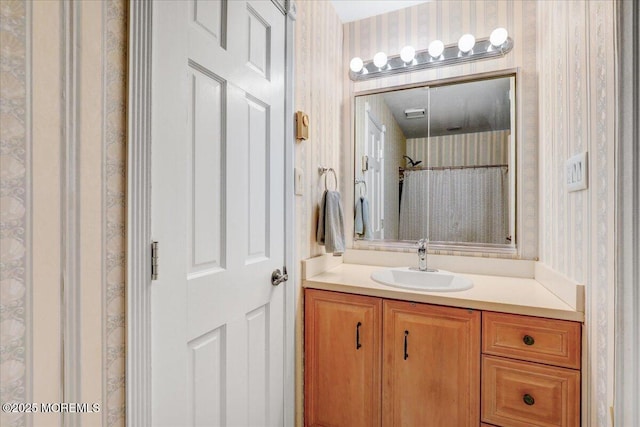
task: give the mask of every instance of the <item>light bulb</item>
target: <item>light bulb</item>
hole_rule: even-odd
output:
[[[464,34],[464,35],[460,37],[458,44],[459,50],[464,53],[467,53],[472,50],[475,44],[475,38],[473,35],[469,34]]]
[[[442,41],[438,40],[435,40],[430,43],[428,47],[428,51],[430,56],[435,59],[439,58],[442,54],[444,50],[444,45]]]
[[[490,36],[490,41],[492,46],[498,47],[504,44],[506,41],[508,37],[508,33],[506,29],[504,28],[497,28],[492,31],[492,32]]]
[[[350,68],[352,72],[357,73],[361,72],[363,68],[363,60],[359,57],[354,57],[350,62]]]
[[[383,68],[387,63],[387,55],[383,52],[379,52],[374,55],[373,61],[375,66],[379,68]]]
[[[411,63],[414,59],[415,55],[415,49],[411,46],[406,46],[400,51],[400,56],[403,62],[407,64]]]

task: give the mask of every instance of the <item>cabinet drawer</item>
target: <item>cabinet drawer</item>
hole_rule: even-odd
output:
[[[581,324],[576,322],[556,320],[490,312],[483,312],[483,321],[482,344],[483,353],[572,368],[579,369],[581,361],[581,352],[580,348]]]
[[[489,356],[482,356],[482,422],[505,426],[521,427],[545,426],[579,427],[580,423],[580,373],[573,370],[510,360]]]

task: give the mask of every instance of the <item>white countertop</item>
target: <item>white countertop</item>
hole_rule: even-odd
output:
[[[551,292],[539,282],[533,279],[483,275],[459,274],[473,281],[474,287],[468,290],[455,292],[427,292],[391,287],[373,281],[370,277],[372,272],[385,267],[355,264],[341,264],[326,271],[303,280],[303,287],[394,299],[450,306],[494,311],[584,322],[584,313],[574,309]]]

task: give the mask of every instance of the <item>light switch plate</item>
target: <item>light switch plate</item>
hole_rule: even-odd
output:
[[[588,171],[587,152],[582,152],[568,159],[566,164],[567,190],[568,192],[572,192],[587,189],[588,183]]]
[[[303,173],[301,169],[299,168],[294,168],[294,189],[295,195],[303,195]]]

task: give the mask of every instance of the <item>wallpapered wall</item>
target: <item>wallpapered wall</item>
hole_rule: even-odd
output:
[[[0,356],[0,401],[5,402],[64,402],[60,387],[61,363],[61,276],[72,276],[60,269],[66,252],[60,247],[72,247],[71,253],[77,253],[77,282],[80,298],[76,306],[79,349],[74,360],[78,367],[78,389],[74,400],[100,404],[100,413],[80,416],[85,425],[124,426],[125,405],[125,315],[125,145],[126,138],[127,0],[108,0],[101,2],[33,2],[26,0],[4,0],[0,3],[1,41],[1,136],[2,264],[0,298],[0,324],[2,348]],[[62,421],[59,415],[1,413],[0,423],[4,426],[57,425]],[[62,218],[68,214],[65,202],[69,196],[77,198],[74,240],[62,235]],[[69,163],[62,147],[74,147],[78,163]],[[75,176],[72,190],[65,188],[64,177]],[[73,19],[67,20],[63,5],[73,11]],[[72,67],[64,60],[71,54],[77,59]],[[60,97],[63,90],[74,96]]]
[[[313,0],[296,0],[297,10],[295,28],[295,110],[303,111],[309,115],[310,121],[309,139],[295,144],[295,166],[304,173],[303,195],[296,197],[295,205],[296,233],[296,263],[299,267],[301,260],[323,254],[324,248],[316,244],[316,229],[318,206],[324,187],[324,179],[318,174],[318,165],[333,168],[338,173],[339,185],[344,185],[341,130],[343,111],[340,101],[342,93],[342,81],[345,71],[342,61],[342,25],[330,2]],[[296,424],[302,426],[302,365],[297,365],[296,370],[296,397]],[[302,297],[300,276],[298,274],[296,286],[298,298],[297,324],[302,325]],[[302,328],[296,328],[296,351],[302,355]]]
[[[412,159],[421,161],[432,166],[456,166],[509,164],[509,140],[510,130],[497,131],[481,132],[439,136],[427,138],[411,138],[407,140],[407,153]]]
[[[103,9],[105,28],[103,29],[104,49],[102,53],[103,83],[105,100],[103,110],[105,132],[102,143],[104,148],[102,153],[103,169],[103,236],[104,240],[103,255],[104,318],[103,369],[106,382],[104,396],[104,404],[107,414],[105,426],[124,426],[125,416],[125,378],[126,354],[125,341],[126,337],[125,310],[126,297],[125,288],[126,266],[126,157],[127,119],[127,92],[128,0],[107,0]]]
[[[0,189],[1,210],[0,225],[2,269],[0,279],[0,329],[2,346],[0,352],[0,402],[24,402],[28,400],[30,389],[31,373],[29,369],[30,355],[26,350],[29,345],[31,277],[30,265],[31,261],[27,248],[31,241],[30,188],[29,182],[30,164],[30,148],[28,143],[29,117],[30,112],[28,103],[29,77],[27,69],[27,56],[29,48],[27,29],[27,1],[13,1],[0,3],[0,95],[2,99],[0,114],[0,175],[2,182]],[[24,415],[4,413],[0,414],[1,425],[25,425]]]
[[[297,15],[295,27],[295,109],[303,111],[310,116],[310,130],[309,139],[296,143],[295,154],[295,165],[304,172],[304,195],[296,197],[296,239],[298,258],[304,259],[324,253],[324,249],[316,243],[317,208],[324,189],[324,181],[318,173],[318,166],[334,168],[341,183],[341,134],[342,112],[339,98],[342,92],[342,78],[345,71],[342,66],[341,58],[342,44],[342,30],[340,21],[329,1],[299,0],[297,4]]]
[[[539,31],[540,127],[540,200],[541,205],[540,258],[545,264],[568,277],[586,285],[586,324],[589,380],[587,406],[591,422],[584,425],[610,426],[609,408],[613,398],[613,359],[614,341],[613,328],[615,251],[614,231],[615,185],[616,79],[615,68],[615,2],[608,0],[577,0],[569,2],[539,2],[539,20],[544,31]],[[565,162],[569,157],[583,151],[588,151],[589,177],[588,190],[568,193],[565,186]]]
[[[352,93],[375,89],[479,73],[519,68],[517,87],[518,107],[517,161],[520,168],[517,173],[517,212],[517,240],[521,259],[535,259],[538,255],[538,189],[537,184],[538,152],[538,131],[536,57],[537,46],[536,33],[537,1],[464,0],[450,0],[432,2],[350,23],[344,25],[344,73],[346,117],[351,117],[349,99]],[[403,46],[410,44],[418,50],[426,49],[431,40],[440,39],[446,44],[456,43],[462,34],[470,32],[478,37],[488,37],[494,28],[504,26],[514,41],[514,49],[503,58],[489,60],[431,70],[427,70],[353,83],[348,78],[346,72],[350,57],[359,56],[366,60],[371,59],[376,52],[381,50],[390,55],[397,55]],[[353,171],[352,155],[350,141],[354,131],[347,120],[344,124],[344,137],[343,154],[347,166],[352,167],[344,173],[346,180]],[[350,188],[345,186],[348,200]]]

